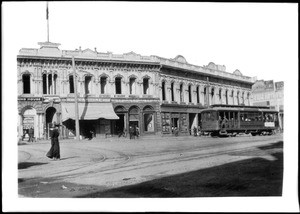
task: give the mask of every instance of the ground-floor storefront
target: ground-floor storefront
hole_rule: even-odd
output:
[[[201,117],[200,110],[204,108],[197,106],[181,105],[163,104],[161,107],[161,114],[162,134],[165,135],[191,135],[194,133],[194,129],[199,127],[201,123]]]
[[[112,101],[101,102],[82,100],[78,104],[78,112],[80,132],[80,138],[100,138],[114,136],[129,135],[129,130],[131,126],[139,130],[139,135],[153,135],[161,133],[160,119],[160,106],[158,101],[143,102],[139,101],[111,102]],[[75,105],[74,100],[68,101],[67,99],[51,98],[27,98],[18,98],[19,119],[18,122],[18,135],[19,139],[26,139],[31,127],[34,131],[33,135],[35,139],[49,139],[50,134],[50,130],[54,123],[61,124],[60,128],[60,138],[74,138],[76,135],[75,130]]]

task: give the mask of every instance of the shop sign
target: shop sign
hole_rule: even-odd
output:
[[[18,100],[21,101],[43,101],[43,98],[41,97],[19,97]]]
[[[275,127],[275,123],[273,122],[265,122],[264,125],[266,127]]]

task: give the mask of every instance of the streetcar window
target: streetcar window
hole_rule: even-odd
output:
[[[217,119],[217,112],[212,112],[211,115],[211,119],[212,121]]]
[[[240,113],[240,120],[243,121],[244,121],[244,113]]]

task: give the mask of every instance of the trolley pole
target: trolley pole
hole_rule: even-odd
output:
[[[75,124],[76,136],[76,140],[80,140],[80,129],[79,124],[78,107],[78,102],[77,85],[77,81],[75,65],[75,60],[73,55],[72,58],[73,74],[74,89],[75,99]]]

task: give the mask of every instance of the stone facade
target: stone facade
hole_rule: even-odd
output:
[[[284,106],[284,82],[282,81],[278,82],[274,82],[273,80],[266,81],[262,80],[258,80],[253,84],[252,89],[252,101],[253,105],[257,105],[268,106],[278,111],[279,113],[279,124],[281,129],[283,130]]]
[[[25,130],[29,127],[34,127],[35,138],[47,138],[49,133],[49,124],[55,122],[62,123],[62,137],[72,136],[74,132],[71,125],[62,120],[62,107],[64,103],[74,103],[74,73],[72,65],[72,57],[75,57],[76,80],[79,103],[110,103],[120,120],[113,120],[100,119],[92,124],[87,124],[82,120],[83,127],[92,127],[97,136],[102,136],[106,134],[116,134],[122,129],[126,129],[127,133],[130,125],[139,126],[141,135],[156,134],[172,134],[171,128],[175,126],[181,130],[180,134],[188,134],[190,129],[198,126],[198,115],[200,110],[214,104],[251,105],[251,87],[253,83],[253,78],[244,76],[237,70],[232,74],[225,71],[226,67],[210,63],[206,66],[197,66],[187,63],[184,57],[180,55],[173,59],[167,59],[156,56],[142,56],[133,52],[122,54],[103,53],[88,49],[71,51],[58,49],[59,44],[46,42],[47,43],[39,43],[40,49],[21,49],[17,58],[18,68],[18,85],[19,137],[23,136]]]

